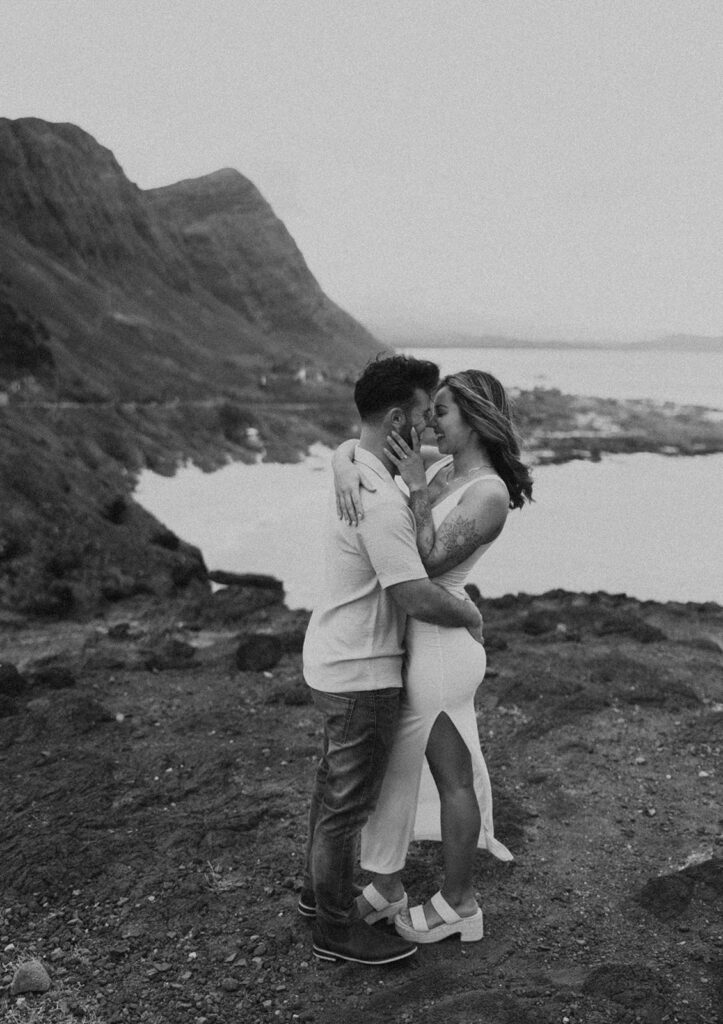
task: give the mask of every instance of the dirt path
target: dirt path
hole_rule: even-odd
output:
[[[503,599],[485,604],[490,671],[478,694],[479,728],[495,790],[495,831],[517,856],[512,866],[479,854],[477,880],[487,928],[484,941],[463,946],[454,940],[428,947],[396,969],[325,965],[311,956],[309,927],[296,915],[307,807],[320,730],[300,675],[300,654],[292,649],[270,673],[237,671],[234,664],[237,628],[183,629],[167,614],[163,623],[176,639],[196,644],[195,654],[159,635],[159,620],[129,619],[126,627],[111,622],[4,629],[0,661],[17,665],[30,682],[41,663],[69,668],[77,684],[53,689],[51,675],[16,698],[16,712],[0,719],[0,856],[4,892],[0,908],[0,1018],[9,1022],[197,1024],[280,1021],[526,1024],[714,1024],[723,1008],[723,883],[720,756],[723,716],[723,611],[715,606],[637,604],[626,599],[555,594],[535,599]],[[440,876],[439,849],[427,843],[413,846],[405,882],[414,901],[434,891]],[[7,991],[18,963],[35,955],[47,966],[54,987],[20,1002]],[[304,617],[269,609],[248,617],[242,627],[297,636]],[[162,650],[170,667],[149,671],[149,652]]]

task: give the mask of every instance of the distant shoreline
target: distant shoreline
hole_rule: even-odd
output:
[[[677,336],[649,341],[618,342],[612,341],[566,341],[557,339],[535,340],[485,335],[477,336],[444,335],[440,337],[397,337],[385,339],[387,343],[398,349],[468,348],[473,349],[509,349],[619,351],[651,351],[684,353],[723,353],[723,337],[701,337]]]

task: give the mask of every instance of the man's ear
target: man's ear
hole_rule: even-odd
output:
[[[400,407],[393,407],[388,411],[386,419],[388,420],[389,428],[399,431],[401,427],[406,426],[407,418],[405,411]]]

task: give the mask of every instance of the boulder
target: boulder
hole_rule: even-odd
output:
[[[533,609],[526,613],[522,621],[522,628],[525,633],[531,636],[537,636],[553,632],[558,624],[558,616],[554,613],[540,609]]]
[[[264,634],[255,634],[243,638],[239,644],[236,653],[236,667],[242,671],[268,671],[277,665],[284,653],[284,645],[283,640],[275,636]]]
[[[159,671],[186,668],[195,655],[196,649],[190,644],[176,637],[170,637],[162,638],[145,652],[145,665],[148,669]]]
[[[705,904],[713,905],[723,897],[723,857],[714,857],[675,872],[649,879],[638,893],[636,900],[646,910],[662,920],[669,921],[678,917],[686,911],[696,895]]]
[[[283,592],[283,583],[274,577],[268,575],[251,573],[238,573],[222,570],[213,570],[208,573],[208,577],[211,581],[224,586],[234,586],[255,587]]]
[[[199,628],[214,628],[226,625],[239,628],[249,616],[265,608],[283,605],[283,588],[279,589],[254,585],[234,585],[225,587],[202,599],[185,611],[185,622]]]
[[[40,961],[32,960],[19,965],[13,976],[9,993],[14,996],[29,992],[47,992],[51,986],[51,979]]]

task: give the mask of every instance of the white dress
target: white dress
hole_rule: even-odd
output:
[[[410,839],[441,840],[440,803],[437,789],[424,756],[429,734],[439,714],[446,713],[469,749],[474,773],[474,786],[481,814],[481,828],[477,845],[505,862],[514,859],[508,849],[494,838],[490,780],[480,745],[473,697],[484,676],[486,661],[485,649],[474,641],[466,629],[442,627],[409,618],[405,634],[406,649],[404,690],[397,734],[377,806],[361,833],[361,867],[376,873],[391,873],[403,869]],[[463,562],[433,580],[454,595],[465,597],[464,586],[468,573],[490,544],[483,544]],[[493,479],[505,486],[500,477],[492,474],[471,480],[448,495],[432,508],[435,530],[458,503],[467,487],[484,479]],[[449,455],[427,470],[427,482],[452,461]]]

